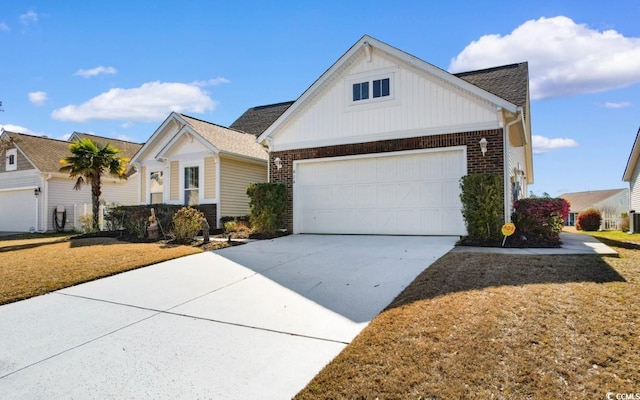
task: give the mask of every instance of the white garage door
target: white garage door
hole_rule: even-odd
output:
[[[449,151],[413,152],[392,153],[358,158],[338,158],[325,161],[303,161],[296,163],[294,191],[294,232],[299,233],[374,234],[407,235],[465,235],[466,231],[461,213],[459,179],[466,174],[465,149],[457,148]]]
[[[22,190],[0,191],[0,231],[21,232],[28,232],[31,227],[36,227],[36,203],[37,199],[34,193],[34,189],[26,189]]]

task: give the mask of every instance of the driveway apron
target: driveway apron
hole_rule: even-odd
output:
[[[342,236],[332,235],[293,235],[180,258],[0,307],[0,391],[4,398],[20,399],[153,398],[182,399],[204,398],[227,399],[250,398],[275,399],[291,398],[332,359],[425,268],[454,247],[457,237]]]

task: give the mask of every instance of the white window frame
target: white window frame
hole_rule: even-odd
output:
[[[148,198],[148,204],[159,204],[166,203],[165,199],[167,198],[166,191],[166,187],[165,182],[167,178],[164,168],[152,168],[148,170],[147,176]],[[152,183],[151,175],[154,173],[161,173],[163,182],[162,185],[162,192],[152,192],[151,189],[151,181]],[[161,193],[162,195],[162,203],[152,203],[152,194],[156,194]]]
[[[198,167],[198,177],[199,183],[198,204],[204,204],[204,161],[202,160],[197,162],[187,162],[181,161],[179,171],[179,203],[183,205],[185,204],[185,184],[184,177],[186,168],[194,167]]]
[[[387,68],[379,70],[370,71],[363,73],[351,75],[345,81],[345,93],[347,108],[348,111],[360,110],[364,108],[374,107],[384,105],[385,106],[398,104],[399,82],[399,74],[397,68]],[[389,96],[373,97],[373,82],[377,80],[382,80],[389,79]],[[353,100],[353,85],[365,82],[369,82],[369,96],[367,99]]]
[[[15,149],[10,149],[6,150],[6,157],[5,170],[8,171],[13,171],[17,170],[17,149],[13,148]],[[13,158],[14,163],[10,163],[11,158]]]

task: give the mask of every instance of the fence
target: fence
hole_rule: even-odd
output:
[[[85,215],[93,215],[92,207],[92,203],[84,203],[82,204],[73,204],[74,209],[73,218],[73,225],[76,230],[82,230],[83,226],[83,222],[81,221],[81,217]],[[105,230],[105,226],[104,217],[105,213],[109,210],[109,206],[104,205],[100,205],[99,210],[99,230]]]

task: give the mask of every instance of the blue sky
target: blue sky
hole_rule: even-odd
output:
[[[0,124],[4,129],[64,139],[76,131],[141,142],[147,139],[172,110],[227,126],[250,107],[295,99],[365,33],[452,73],[524,61],[530,62],[535,183],[530,189],[537,194],[546,192],[554,196],[567,192],[627,187],[621,179],[640,121],[640,23],[640,1],[541,1],[512,3],[477,1],[274,1],[270,2],[234,1],[114,1],[106,2],[74,1],[15,0],[0,3],[0,48],[3,60],[0,70]]]

